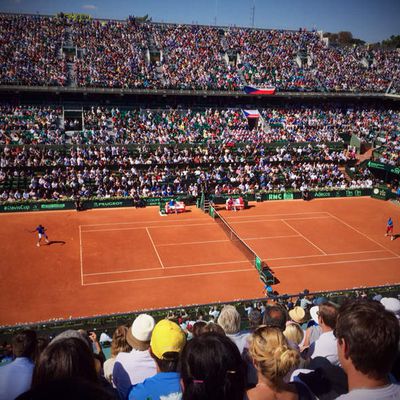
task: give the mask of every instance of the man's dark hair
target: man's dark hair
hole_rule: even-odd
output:
[[[36,355],[37,345],[37,336],[35,331],[29,329],[20,332],[15,335],[12,339],[12,344],[13,352],[16,357],[26,357],[34,360]]]
[[[282,306],[278,305],[270,305],[266,307],[263,318],[263,324],[269,327],[274,327],[278,328],[283,331],[285,330],[287,319],[288,321],[287,311]]]
[[[176,372],[178,368],[178,365],[180,353],[176,352],[165,352],[163,355],[164,358],[162,359],[157,358],[151,350],[151,347],[150,349],[150,353],[152,357],[156,363],[158,367],[161,372]]]
[[[337,318],[338,312],[338,307],[334,304],[330,302],[325,302],[319,305],[318,315],[320,316],[324,323],[326,325],[332,329],[335,329],[336,325]]]
[[[334,332],[339,341],[344,340],[348,349],[345,355],[350,358],[355,368],[363,374],[375,379],[380,379],[389,373],[397,355],[399,339],[399,322],[393,313],[389,312],[379,303],[373,300],[359,299],[346,302],[342,305],[339,311],[336,327]]]

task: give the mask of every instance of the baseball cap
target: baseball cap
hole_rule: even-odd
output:
[[[186,342],[186,338],[185,334],[181,328],[176,323],[166,319],[165,319],[158,322],[154,328],[151,338],[150,345],[151,350],[154,355],[159,359],[166,359],[164,356],[165,353],[172,352],[180,353],[183,349]]]

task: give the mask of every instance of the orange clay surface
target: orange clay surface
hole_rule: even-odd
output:
[[[160,216],[156,206],[143,209],[130,208],[83,211],[64,211],[0,214],[1,255],[0,260],[0,326],[60,318],[79,317],[203,303],[263,297],[263,286],[254,267],[227,237],[215,221],[195,207],[189,207],[185,214]],[[220,211],[232,225],[242,239],[266,261],[280,281],[273,288],[279,293],[297,293],[307,288],[311,291],[320,291],[400,283],[400,235],[393,241],[384,236],[387,219],[390,215],[394,219],[395,233],[400,234],[400,208],[392,203],[364,197],[360,198],[282,201],[252,203],[249,209],[238,212]],[[37,234],[30,232],[39,224],[46,226],[51,244],[36,247]]]

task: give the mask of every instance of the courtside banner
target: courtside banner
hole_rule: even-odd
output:
[[[244,86],[244,91],[246,94],[253,95],[274,95],[276,91],[276,88],[272,86],[261,88],[262,87]]]

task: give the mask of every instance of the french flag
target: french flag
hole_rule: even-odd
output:
[[[245,117],[248,118],[259,118],[260,116],[260,114],[258,110],[242,110]]]
[[[250,86],[244,86],[244,90],[246,94],[253,95],[274,95],[276,91],[276,88],[271,86],[269,87],[262,88],[258,88]]]

